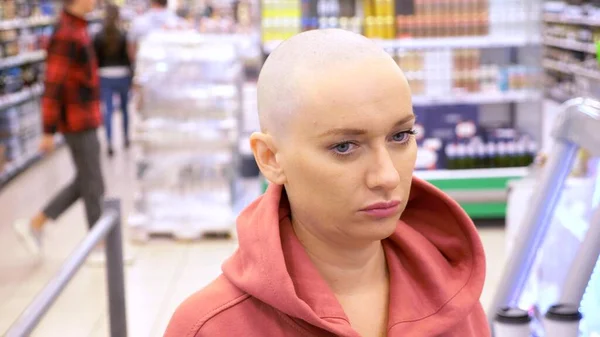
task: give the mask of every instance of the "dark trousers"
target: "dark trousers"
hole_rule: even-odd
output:
[[[129,140],[129,126],[128,99],[132,81],[130,76],[126,77],[120,78],[110,78],[102,77],[100,78],[101,86],[101,95],[104,106],[104,114],[105,127],[108,145],[112,145],[112,117],[114,110],[113,99],[115,94],[118,94],[120,102],[123,119],[123,134],[125,142]]]
[[[73,181],[55,196],[42,212],[50,219],[55,220],[61,215],[81,197],[84,203],[88,226],[91,228],[100,218],[103,210],[104,184],[101,167],[100,156],[100,145],[96,129],[77,133],[63,134],[69,149],[76,169],[76,176]]]

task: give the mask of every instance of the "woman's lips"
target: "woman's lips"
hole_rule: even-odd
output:
[[[389,201],[385,202],[379,202],[371,205],[361,210],[361,212],[375,218],[387,218],[392,216],[397,215],[398,210],[400,203],[399,201]]]

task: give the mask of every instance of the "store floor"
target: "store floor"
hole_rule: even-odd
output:
[[[55,223],[48,226],[45,243],[45,258],[38,264],[19,243],[12,230],[11,223],[16,219],[30,216],[44,205],[48,198],[70,180],[73,174],[68,152],[62,148],[54,154],[19,177],[0,192],[0,275],[0,333],[5,332],[36,294],[60,268],[61,264],[86,233],[82,203],[78,203]],[[182,300],[196,290],[202,287],[219,274],[222,261],[234,251],[236,245],[234,241],[221,240],[184,243],[163,239],[155,239],[145,245],[132,245],[126,240],[126,249],[133,258],[133,263],[126,267],[126,287],[129,336],[138,337],[148,337],[161,336],[173,311]],[[108,327],[104,268],[84,265],[37,328],[33,336],[64,337],[109,336]],[[107,196],[121,198],[125,216],[131,208],[135,184],[135,171],[134,152],[121,151],[118,146],[117,154],[113,159],[104,158],[104,172],[107,185]],[[496,228],[480,230],[488,258],[488,274],[482,302],[487,310],[498,281],[504,254],[504,230]]]

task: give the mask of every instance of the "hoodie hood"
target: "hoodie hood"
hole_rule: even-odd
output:
[[[473,223],[456,202],[428,183],[413,177],[409,201],[394,233],[383,242],[390,276],[390,309],[388,323],[388,336],[429,336],[440,335],[451,330],[478,306],[485,278],[485,259],[482,245]],[[289,205],[282,186],[271,185],[265,194],[248,207],[239,217],[237,224],[239,248],[223,266],[224,276],[239,289],[287,315],[339,336],[357,336],[331,290],[316,269],[294,233],[289,218]]]

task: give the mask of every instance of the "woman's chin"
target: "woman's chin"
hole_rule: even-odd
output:
[[[386,239],[394,233],[397,227],[398,223],[398,219],[380,219],[382,220],[372,221],[362,226],[357,230],[361,232],[359,235],[365,239],[374,241],[378,241]]]

